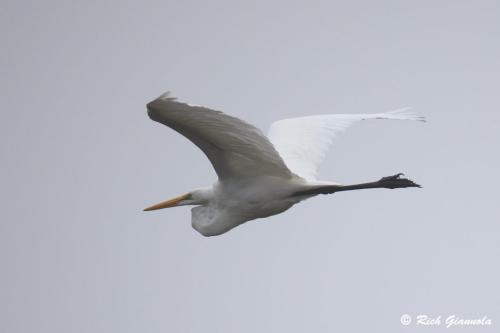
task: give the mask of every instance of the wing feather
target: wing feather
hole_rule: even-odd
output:
[[[359,121],[369,119],[388,119],[409,120],[426,121],[423,117],[416,113],[409,111],[409,107],[397,110],[383,113],[373,114],[342,114],[320,115],[295,118],[279,120],[271,124],[268,135],[270,140],[283,159],[290,170],[294,173],[308,180],[315,180],[319,165],[321,164],[335,136],[340,132]]]
[[[200,148],[208,157],[220,179],[252,177],[264,175],[286,178],[291,177],[291,173],[269,140],[259,129],[244,121],[215,110],[199,106],[194,106],[179,102],[168,93],[166,93],[147,104],[148,114],[151,119],[161,123],[173,129],[187,138]]]

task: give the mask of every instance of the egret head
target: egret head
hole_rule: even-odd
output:
[[[159,203],[146,208],[142,211],[149,211],[167,208],[182,206],[187,205],[203,205],[207,203],[211,198],[212,189],[197,189],[185,194]]]

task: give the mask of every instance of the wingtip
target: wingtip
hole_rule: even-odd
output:
[[[176,101],[176,98],[172,96],[171,92],[170,91],[166,91],[166,92],[162,94],[153,100],[146,104],[146,107],[148,111],[148,115],[149,115],[151,119],[151,113],[156,103],[160,102]]]
[[[176,99],[173,97],[172,96],[170,91],[166,91],[166,92],[162,94],[158,97],[155,99],[159,100],[157,99],[163,100],[167,100]]]
[[[409,111],[413,108],[407,106],[396,110],[386,112],[384,115],[389,116],[387,117],[391,119],[410,120],[423,122],[427,122],[427,119],[423,115],[418,112],[414,111]]]
[[[162,94],[156,98],[152,101],[147,104],[149,105],[154,102],[159,101],[175,101],[176,99],[177,98],[173,97],[171,92],[170,91],[166,91],[166,92]]]

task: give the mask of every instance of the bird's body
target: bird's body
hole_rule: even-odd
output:
[[[287,119],[274,123],[271,127],[269,139],[253,126],[239,119],[214,110],[178,102],[166,93],[148,104],[148,113],[151,118],[168,126],[185,136],[198,146],[207,156],[217,172],[219,179],[212,187],[194,190],[184,195],[150,207],[144,210],[151,210],[184,205],[197,205],[192,210],[192,227],[205,236],[220,235],[245,222],[282,213],[297,203],[316,195],[365,188],[384,188],[417,187],[418,185],[397,175],[383,178],[375,182],[346,186],[331,182],[317,181],[315,175],[333,136],[356,121],[366,119],[399,119],[424,120],[419,116],[402,109],[382,114],[362,115],[326,115]]]
[[[293,196],[297,191],[312,187],[295,175],[288,179],[271,176],[259,176],[254,178],[225,181],[218,181],[210,188],[203,190],[210,194],[211,200],[204,205],[192,209],[192,227],[204,235],[208,236],[221,234],[243,223],[254,219],[267,217],[284,212],[295,204],[305,199],[311,195]]]

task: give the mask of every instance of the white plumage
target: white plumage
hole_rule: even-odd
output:
[[[316,195],[365,188],[384,188],[419,187],[414,183],[397,175],[383,178],[375,182],[353,185],[340,185],[336,183],[316,181],[317,170],[329,148],[335,135],[360,120],[370,119],[425,120],[422,116],[412,112],[407,108],[378,114],[351,114],[319,115],[280,120],[271,124],[268,137],[251,124],[232,116],[200,106],[194,106],[179,102],[166,93],[149,103],[147,107],[150,118],[175,130],[193,142],[204,152],[211,162],[219,179],[213,186],[192,191],[186,194],[150,207],[144,210],[151,210],[184,205],[197,205],[192,210],[192,226],[205,236],[219,235],[249,220],[273,215],[283,212],[298,202]]]
[[[248,177],[265,174],[284,177],[290,177],[289,170],[271,143],[262,133],[259,129],[235,117],[230,116],[224,113],[199,106],[194,106],[178,102],[167,93],[148,104],[148,113],[151,119],[163,123],[186,137],[199,147],[208,157],[220,179]]]
[[[308,180],[312,180],[316,179],[318,168],[323,160],[336,135],[350,126],[359,121],[369,119],[381,119],[414,120],[424,121],[423,117],[413,112],[409,111],[409,107],[378,114],[337,114],[317,115],[279,120],[271,124],[268,135],[268,137],[287,165],[294,173]]]

